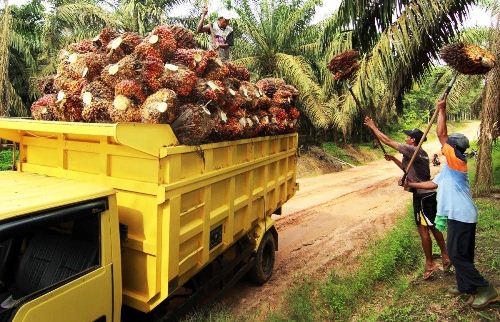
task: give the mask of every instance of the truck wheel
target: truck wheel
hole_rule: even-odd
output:
[[[268,281],[272,275],[275,259],[275,244],[274,239],[271,233],[267,232],[264,236],[262,240],[256,253],[255,260],[255,266],[250,270],[249,275],[252,280],[258,285],[262,285]]]

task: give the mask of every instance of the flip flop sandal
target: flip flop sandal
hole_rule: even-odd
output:
[[[423,277],[424,280],[428,280],[429,279],[434,275],[435,271],[439,269],[439,266],[437,265],[430,269],[426,269],[424,272]]]
[[[452,264],[450,260],[447,264],[443,264],[443,266],[442,267],[444,272],[448,272],[451,268]]]

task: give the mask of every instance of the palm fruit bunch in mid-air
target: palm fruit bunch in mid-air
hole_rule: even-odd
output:
[[[179,26],[158,26],[144,37],[132,32],[118,32],[106,27],[94,39],[87,39],[68,45],[60,52],[56,75],[45,76],[37,81],[41,97],[31,106],[32,116],[36,120],[99,123],[136,122],[158,124],[170,124],[180,143],[191,145],[269,135],[277,135],[295,131],[300,114],[296,106],[298,91],[280,78],[266,78],[252,84],[248,69],[233,62],[223,62],[215,51],[198,49],[193,32]]]
[[[484,74],[493,68],[495,64],[495,59],[494,55],[478,46],[472,44],[456,43],[445,45],[440,51],[440,57],[449,65],[459,72],[463,74],[471,75]]]
[[[358,70],[360,66],[358,61],[359,57],[359,52],[355,50],[347,50],[337,55],[332,58],[328,65],[328,69],[333,73],[335,80],[344,80],[349,78]]]

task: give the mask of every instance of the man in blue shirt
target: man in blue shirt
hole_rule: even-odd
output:
[[[474,295],[474,299],[471,305],[475,308],[482,308],[499,299],[495,288],[479,273],[474,264],[474,254],[477,217],[477,211],[471,196],[468,179],[466,158],[464,154],[469,145],[468,139],[463,134],[453,134],[448,137],[446,122],[446,98],[437,103],[438,112],[437,135],[442,146],[442,151],[447,161],[439,175],[434,180],[425,182],[408,182],[406,186],[421,189],[438,189],[437,198],[437,216],[436,223],[446,217],[448,226],[447,246],[449,255],[456,272],[457,287],[450,288],[448,292],[454,295],[465,293]]]

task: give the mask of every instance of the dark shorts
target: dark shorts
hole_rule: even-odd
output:
[[[414,217],[416,225],[429,226],[434,226],[436,216],[437,208],[436,192],[432,192],[428,193],[421,194],[417,193],[413,193],[413,201]]]

